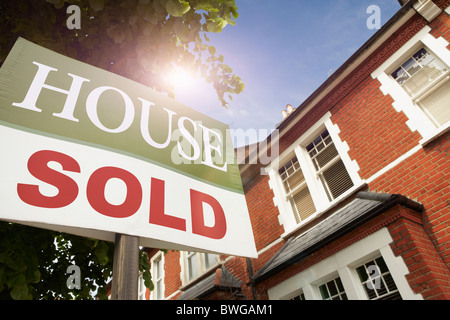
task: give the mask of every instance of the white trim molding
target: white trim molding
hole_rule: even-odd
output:
[[[432,0],[418,0],[413,6],[416,11],[429,22],[430,22],[439,15],[442,11]]]

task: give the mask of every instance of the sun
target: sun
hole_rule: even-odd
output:
[[[184,88],[191,84],[192,84],[195,79],[194,76],[189,73],[183,68],[178,66],[174,66],[173,72],[172,70],[167,77],[167,81],[171,83],[175,88],[175,89]]]

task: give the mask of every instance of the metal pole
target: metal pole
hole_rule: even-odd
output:
[[[122,234],[116,234],[115,239],[115,246],[113,266],[113,274],[111,300],[137,300],[138,298],[139,259],[139,238],[135,236],[131,236]]]

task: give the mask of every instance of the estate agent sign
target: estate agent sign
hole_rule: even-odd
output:
[[[206,251],[251,257],[256,257],[255,245],[239,172],[227,126],[149,88],[114,74],[66,57],[19,38],[0,69],[0,219],[112,241],[116,233],[139,236],[141,246],[196,251]]]

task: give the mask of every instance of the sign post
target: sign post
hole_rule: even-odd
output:
[[[139,261],[139,238],[135,236],[131,236],[123,234],[115,234],[115,246],[113,268],[113,273],[111,293],[111,300],[137,300],[138,296]]]

